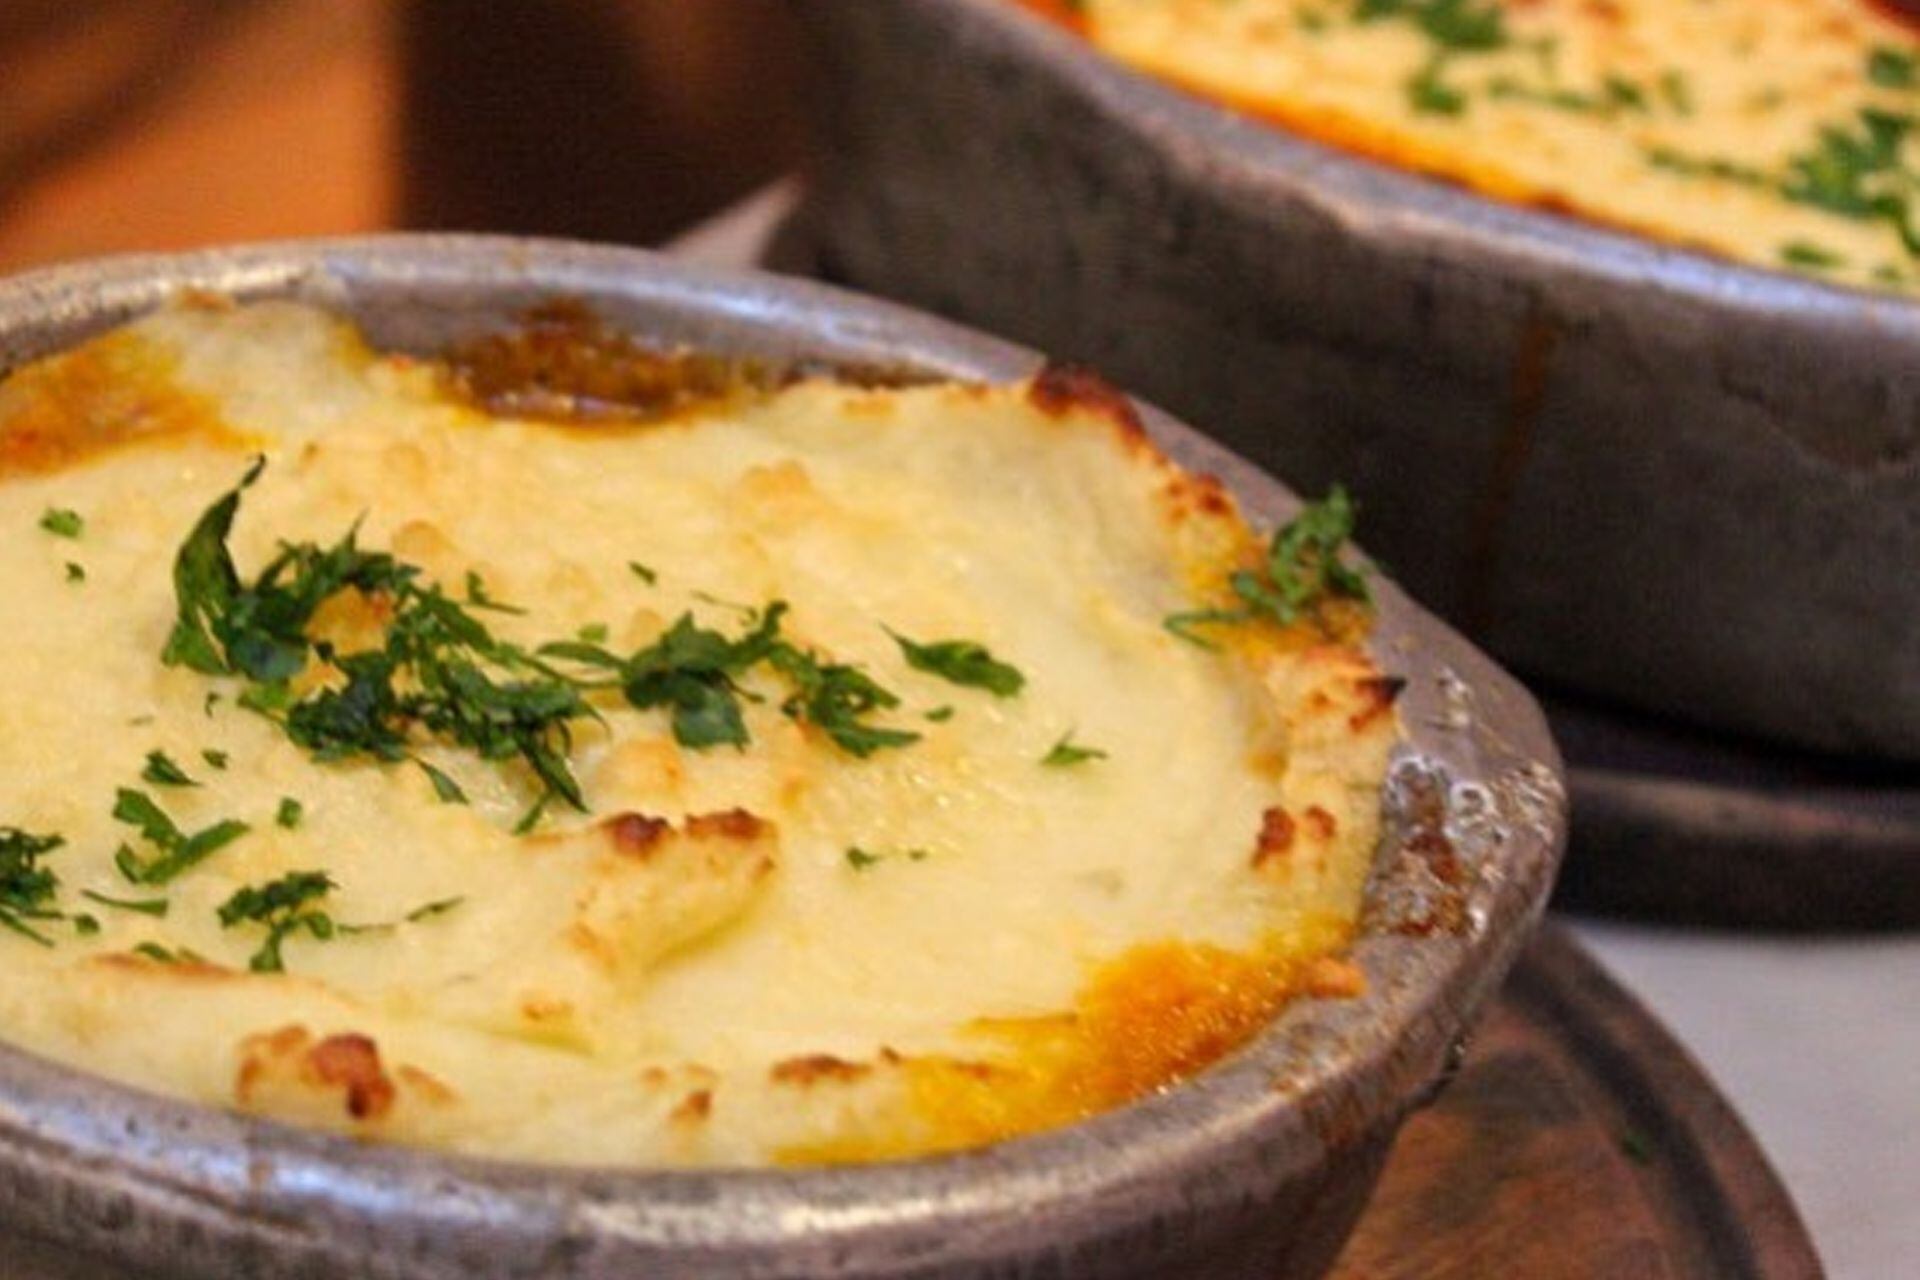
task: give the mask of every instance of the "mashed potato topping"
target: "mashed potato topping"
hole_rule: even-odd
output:
[[[347,323],[306,306],[196,301],[168,309],[0,380],[0,866],[0,1027],[13,1043],[134,1085],[357,1136],[540,1161],[682,1165],[879,1159],[974,1145],[1075,1121],[1196,1072],[1245,1040],[1289,998],[1354,994],[1360,974],[1343,960],[1369,869],[1397,690],[1362,653],[1365,582],[1342,558],[1345,509],[1316,506],[1267,547],[1220,488],[1163,460],[1120,399],[1083,375],[1053,369],[1022,385],[868,389],[820,377],[738,377],[723,364],[648,361],[616,341],[582,364],[564,337],[449,364],[374,353]]]
[[[1127,63],[1320,140],[1466,184],[1492,196],[1560,209],[1677,244],[1871,287],[1913,291],[1920,279],[1920,33],[1875,0],[1077,0],[1028,0],[1080,27],[1098,47]]]

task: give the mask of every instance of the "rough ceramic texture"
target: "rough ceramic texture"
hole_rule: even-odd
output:
[[[1366,499],[1368,539],[1417,595],[1524,670],[1632,705],[1814,747],[1920,759],[1920,377],[1920,306],[1714,261],[1474,196],[1300,141],[1129,72],[1006,0],[797,0],[825,62],[824,144],[802,232],[825,274],[1094,364],[1311,492],[1343,479]]]
[[[1368,935],[1356,951],[1371,980],[1364,1000],[1298,1003],[1248,1050],[1188,1085],[1085,1125],[967,1155],[890,1165],[807,1171],[660,1172],[552,1170],[356,1144],[146,1096],[0,1049],[0,1223],[108,1258],[88,1275],[272,1275],[275,1280],[510,1277],[1159,1277],[1190,1274],[1268,1280],[1319,1274],[1351,1227],[1401,1115],[1431,1088],[1463,1026],[1498,983],[1543,904],[1563,840],[1565,816],[1556,753],[1529,698],[1485,659],[1383,585],[1378,657],[1412,681],[1402,702],[1410,731],[1387,805],[1397,823],[1423,777],[1446,781],[1451,837],[1477,873],[1467,901],[1472,926],[1458,936]],[[1036,356],[894,308],[771,277],[695,270],[636,252],[509,240],[396,238],[105,262],[0,283],[0,369],[142,312],[182,286],[320,301],[358,317],[380,345],[430,350],[557,294],[582,298],[615,324],[705,347],[996,380],[1031,372]],[[1150,429],[1181,460],[1222,474],[1262,520],[1281,518],[1296,505],[1275,483],[1184,427],[1149,412]],[[1400,832],[1385,842],[1370,903],[1384,917],[1426,883]]]

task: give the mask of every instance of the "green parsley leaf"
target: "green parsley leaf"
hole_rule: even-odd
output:
[[[952,719],[956,710],[948,704],[928,710],[923,714],[923,718],[930,722],[943,723]]]
[[[524,615],[526,610],[505,604],[490,597],[480,574],[476,571],[469,570],[466,576],[466,604],[474,608],[512,615]]]
[[[1668,69],[1662,73],[1657,83],[1661,94],[1672,111],[1680,116],[1691,116],[1695,110],[1690,81],[1684,73],[1677,69]]]
[[[919,733],[868,724],[865,718],[876,711],[898,707],[900,699],[855,666],[824,662],[816,655],[782,642],[769,657],[775,667],[797,687],[781,708],[791,719],[816,726],[844,751],[863,759],[882,749],[904,747],[920,740]]]
[[[338,886],[324,871],[295,871],[260,886],[248,886],[237,891],[218,908],[218,917],[223,928],[233,928],[246,923],[264,925],[268,936],[249,961],[250,970],[257,973],[284,973],[282,947],[286,938],[302,930],[316,940],[325,941],[334,936],[334,921],[316,905]]]
[[[87,579],[87,574],[84,566],[70,561],[65,563],[64,569],[66,582],[75,584],[84,583]]]
[[[58,875],[40,863],[44,856],[66,845],[64,838],[57,835],[37,835],[12,827],[0,827],[0,926],[45,947],[54,946],[53,940],[27,922],[59,919],[61,914],[51,906],[58,889]]]
[[[1240,601],[1239,608],[1210,608],[1171,615],[1163,622],[1167,629],[1182,638],[1209,647],[1193,630],[1195,626],[1261,620],[1286,626],[1306,618],[1331,598],[1347,598],[1370,604],[1371,595],[1363,570],[1345,563],[1341,556],[1355,524],[1355,508],[1343,487],[1335,485],[1322,501],[1305,506],[1300,513],[1274,534],[1261,572],[1239,571],[1229,576],[1229,584]]]
[[[1884,222],[1894,230],[1909,255],[1920,256],[1920,228],[1909,192],[1920,178],[1904,160],[1907,141],[1919,123],[1915,117],[1870,108],[1861,108],[1852,124],[1824,126],[1815,146],[1790,158],[1779,191],[1785,199],[1856,220]]]
[[[1831,251],[1807,241],[1793,241],[1780,246],[1780,261],[1790,265],[1815,270],[1830,270],[1844,265],[1845,259]]]
[[[188,837],[178,826],[145,792],[123,787],[117,793],[113,818],[138,830],[142,838],[156,847],[157,854],[144,860],[124,844],[115,855],[116,866],[132,884],[164,885],[250,831],[248,824],[232,820],[220,821]]]
[[[182,665],[204,674],[226,674],[230,669],[214,630],[216,624],[232,610],[239,591],[239,580],[226,545],[244,490],[254,484],[265,464],[263,457],[255,461],[236,487],[213,504],[201,517],[175,556],[173,575],[178,617],[162,655],[167,666]]]
[[[201,752],[202,758],[212,769],[225,771],[228,767],[231,758],[227,752],[216,749],[206,749]]]
[[[74,510],[49,508],[44,513],[39,522],[39,528],[57,537],[68,539],[79,539],[85,528],[85,519]]]
[[[161,964],[207,964],[206,959],[188,948],[170,949],[155,941],[144,941],[132,948],[133,953]]]
[[[469,800],[464,791],[456,781],[444,772],[426,761],[416,758],[415,762],[428,778],[439,801],[448,804],[468,804]]]
[[[576,635],[579,641],[586,644],[596,645],[605,643],[609,637],[611,631],[606,623],[592,623],[580,628]]]
[[[1042,766],[1055,767],[1068,767],[1096,760],[1108,759],[1108,753],[1101,749],[1079,745],[1072,742],[1072,730],[1060,738],[1041,761]]]
[[[347,935],[358,935],[393,932],[402,925],[423,922],[447,913],[463,905],[466,899],[463,895],[431,902],[410,911],[397,921],[360,924],[340,924],[336,926],[339,933]]]
[[[177,787],[195,787],[202,785],[192,778],[177,764],[162,751],[155,750],[148,752],[141,776],[144,780],[157,785]]]
[[[292,797],[283,797],[278,804],[275,821],[279,827],[289,830],[297,829],[302,823],[304,816],[304,807],[300,801]]]
[[[457,896],[430,902],[409,912],[403,918],[403,923],[418,923],[447,913],[464,904],[466,900],[465,896]]]
[[[629,703],[638,708],[670,707],[675,740],[684,746],[699,749],[720,745],[744,746],[749,739],[739,704],[738,678],[771,653],[788,605],[776,600],[763,611],[755,611],[744,634],[734,639],[697,624],[691,614],[683,614],[657,641],[620,664],[623,692]]]
[[[1508,41],[1502,7],[1494,0],[1357,0],[1354,11],[1355,20],[1367,22],[1396,18],[1411,22],[1436,44],[1448,50],[1482,52],[1503,47]]]
[[[1920,60],[1911,52],[1883,46],[1872,49],[1868,54],[1867,73],[1871,82],[1882,87],[1896,89],[1910,89],[1920,85]]]
[[[627,567],[633,575],[649,585],[657,585],[658,577],[656,571],[641,562],[635,561],[629,561]]]
[[[1463,115],[1467,106],[1464,94],[1443,83],[1444,59],[1436,55],[1408,80],[1407,87],[1408,101],[1413,110],[1421,114],[1455,116]]]
[[[982,645],[969,640],[951,640],[929,643],[915,642],[888,629],[888,634],[896,641],[910,667],[937,676],[957,685],[981,688],[1001,698],[1016,696],[1025,685],[1025,677],[1019,670],[997,659]]]
[[[912,862],[926,861],[931,855],[925,848],[915,847],[892,853],[873,852],[858,846],[850,846],[845,850],[844,857],[850,868],[857,872],[867,870],[886,861],[906,860]]]
[[[168,914],[170,903],[165,899],[125,899],[117,898],[91,890],[83,890],[81,896],[91,901],[120,910],[161,918]]]

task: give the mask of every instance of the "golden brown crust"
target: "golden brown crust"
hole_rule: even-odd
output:
[[[1263,813],[1261,828],[1250,864],[1257,870],[1282,861],[1292,849],[1296,828],[1295,824],[1284,808],[1275,805]]]
[[[706,1120],[711,1116],[714,1096],[712,1089],[697,1089],[684,1096],[669,1114],[669,1121],[678,1124],[697,1124]]]
[[[294,1091],[314,1095],[337,1094],[345,1115],[357,1122],[377,1122],[391,1113],[397,1094],[394,1082],[384,1069],[376,1043],[369,1037],[356,1033],[333,1034],[317,1042],[305,1026],[292,1025],[246,1037],[240,1044],[240,1064],[236,1074],[235,1097],[242,1106],[258,1106],[269,1091]]]
[[[1063,417],[1075,412],[1082,412],[1104,419],[1120,429],[1124,437],[1134,441],[1146,441],[1146,433],[1132,402],[1125,394],[1092,369],[1077,364],[1049,362],[1028,383],[1028,399],[1034,407],[1050,417]]]
[[[783,1060],[770,1067],[769,1077],[776,1084],[806,1087],[823,1082],[848,1083],[862,1079],[873,1071],[872,1065],[849,1061],[827,1054],[816,1054]]]
[[[601,825],[608,835],[614,851],[621,856],[645,859],[673,832],[671,823],[663,819],[635,812],[629,812],[606,820]]]

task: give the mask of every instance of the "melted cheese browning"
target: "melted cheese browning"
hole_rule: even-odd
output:
[[[1920,288],[1920,43],[1912,29],[1869,0],[1085,0],[1070,21],[1121,61],[1316,139],[1467,185],[1497,198],[1541,205],[1707,252],[1875,287]]]
[[[437,367],[369,351],[347,325],[296,305],[177,307],[11,376],[0,391],[0,595],[12,602],[0,646],[0,826],[65,837],[43,863],[60,877],[55,907],[97,917],[98,933],[40,920],[51,946],[0,930],[0,1023],[12,1042],[139,1086],[364,1137],[544,1161],[691,1164],[882,1158],[963,1147],[1074,1121],[1185,1077],[1241,1043],[1295,994],[1352,995],[1358,974],[1335,958],[1355,923],[1374,842],[1394,692],[1355,646],[1357,612],[1286,632],[1243,626],[1211,652],[1168,633],[1163,617],[1218,597],[1224,576],[1263,550],[1217,485],[1178,473],[1093,383],[1055,375],[1028,386],[872,391],[817,380],[683,405],[659,421],[566,426],[491,415],[452,393]],[[176,611],[167,565],[197,518],[245,472],[253,451],[268,459],[230,538],[244,579],[284,540],[330,544],[358,519],[362,547],[390,550],[457,595],[470,572],[522,612],[485,615],[499,634],[526,645],[587,630],[620,654],[650,644],[684,612],[731,634],[739,603],[789,602],[788,634],[837,661],[856,663],[903,699],[877,720],[923,735],[912,745],[857,758],[780,712],[785,689],[764,669],[742,676],[748,745],[695,750],[677,743],[667,716],[603,691],[570,748],[589,812],[555,808],[527,835],[512,828],[540,788],[524,766],[423,740],[411,746],[472,801],[446,804],[414,764],[315,760],[266,717],[236,705],[242,684],[159,661]],[[218,918],[234,891],[302,870],[327,872],[334,921],[392,927],[283,940],[284,974],[247,971],[264,929]],[[124,787],[144,789],[189,833],[235,818],[250,830],[162,888],[128,884],[113,855],[136,834],[111,811]],[[976,640],[1027,677],[1013,698],[956,686],[908,665],[887,628],[911,638]],[[341,595],[311,625],[345,652],[378,642],[381,600]],[[139,777],[157,749],[200,785],[165,787]],[[1040,763],[1067,736],[1106,755],[1067,768]],[[117,908],[85,894],[166,901],[164,917]],[[78,539],[38,527],[51,508],[84,518]]]

